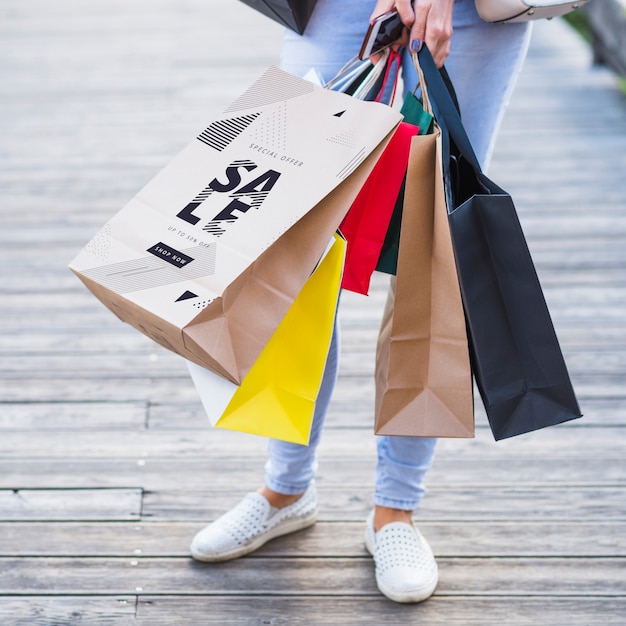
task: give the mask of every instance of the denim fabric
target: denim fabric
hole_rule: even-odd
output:
[[[484,169],[488,167],[500,123],[528,48],[531,27],[527,24],[494,25],[482,22],[476,13],[473,0],[456,0],[454,12],[454,29],[451,52],[446,65],[457,92],[464,124]],[[368,0],[319,0],[304,36],[300,36],[290,31],[285,32],[280,67],[301,77],[314,66],[326,81],[333,77],[347,61],[358,53],[375,2]],[[417,507],[424,493],[423,480],[432,462],[436,438],[377,437],[378,458],[374,504],[412,511]],[[269,459],[266,465],[266,484],[279,493],[296,494],[304,491],[314,476],[316,469],[316,450],[336,378],[339,348],[337,328],[330,350],[325,374],[315,410],[309,447],[276,441],[269,442]],[[414,89],[417,79],[410,56],[405,49],[402,60],[402,74],[405,94]]]

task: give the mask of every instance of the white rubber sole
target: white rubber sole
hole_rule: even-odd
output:
[[[418,603],[424,601],[432,596],[438,584],[438,575],[435,578],[422,586],[418,588],[411,589],[410,591],[400,592],[394,590],[386,586],[376,578],[377,585],[381,593],[391,600],[397,603]]]
[[[298,517],[289,519],[266,532],[258,535],[249,542],[234,549],[216,554],[206,554],[191,548],[191,555],[195,560],[208,563],[219,562],[235,559],[255,551],[272,539],[299,531],[309,527],[316,523],[318,515],[318,510],[316,509],[304,517]]]

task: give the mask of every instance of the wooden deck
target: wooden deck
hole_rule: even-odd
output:
[[[4,0],[0,7],[0,239],[2,247],[0,299],[0,624],[10,626],[130,624],[179,626],[209,624],[444,624],[624,625],[626,617],[626,102],[608,71],[590,66],[590,52],[562,22],[537,24],[531,54],[503,128],[492,175],[514,194],[585,416],[581,421],[495,444],[479,408],[476,440],[442,440],[418,521],[439,559],[441,580],[434,598],[419,606],[399,606],[379,596],[362,540],[362,523],[371,503],[374,441],[371,430],[373,351],[385,280],[377,276],[370,299],[346,293],[343,303],[343,358],[340,378],[320,454],[319,486],[322,516],[315,528],[270,543],[253,556],[217,566],[197,564],[188,557],[188,544],[195,531],[260,483],[266,443],[258,438],[210,429],[181,360],[119,322],[87,292],[65,266],[90,236],[200,129],[277,57],[279,28],[239,3],[198,0]]]

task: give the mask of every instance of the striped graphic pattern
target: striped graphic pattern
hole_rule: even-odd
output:
[[[243,116],[215,121],[197,137],[197,139],[218,151],[222,151],[227,146],[243,132],[261,113],[252,113]]]
[[[316,87],[311,83],[291,75],[275,67],[270,67],[260,78],[226,109],[226,113],[247,109],[261,107],[305,95],[314,91]]]
[[[225,233],[228,226],[236,221],[236,219],[230,219],[226,220],[222,220],[218,221],[214,220],[206,224],[203,228],[203,230],[215,236],[215,237],[219,237]]]
[[[118,294],[125,294],[172,284],[191,279],[214,275],[216,266],[216,252],[217,244],[213,243],[208,246],[198,246],[180,251],[195,259],[183,268],[179,268],[150,254],[145,257],[92,268],[81,273],[85,276]]]
[[[234,193],[229,195],[229,198],[234,199],[245,197],[246,199],[246,204],[250,205],[250,209],[258,209],[268,195],[269,191],[254,191],[256,192]],[[232,219],[222,220],[213,220],[207,223],[203,228],[203,230],[217,237],[219,237],[224,234],[229,225],[235,222],[239,216]]]
[[[211,186],[207,186],[198,194],[194,198],[191,202],[191,204],[200,204],[210,196],[215,190]],[[245,159],[240,159],[242,160],[237,160],[231,163],[230,167],[246,167],[252,169],[256,167],[255,163],[249,160]],[[236,197],[232,195],[228,197]]]
[[[339,172],[336,176],[342,180],[346,178],[362,163],[366,156],[366,151],[363,147]]]

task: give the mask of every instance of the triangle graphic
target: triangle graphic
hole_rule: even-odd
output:
[[[198,295],[192,292],[187,290],[179,297],[174,301],[177,302],[199,297]]]
[[[334,114],[333,116],[337,117],[341,117],[346,111],[345,110]]]

